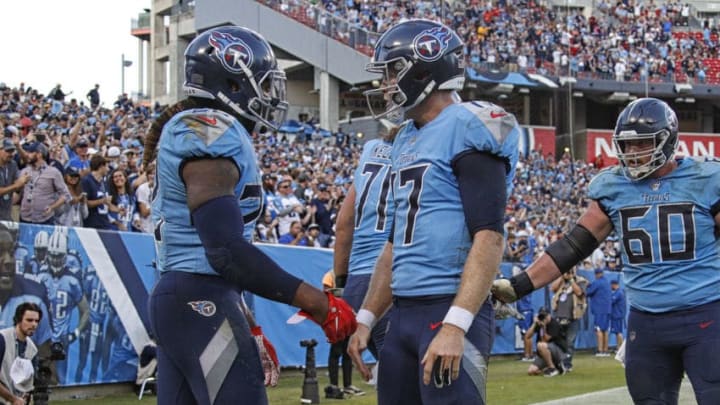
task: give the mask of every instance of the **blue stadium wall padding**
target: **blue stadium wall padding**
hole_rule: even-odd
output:
[[[48,236],[56,232],[66,233],[68,241],[67,275],[77,280],[70,282],[82,286],[83,295],[89,304],[96,335],[109,337],[83,359],[80,355],[81,339],[69,343],[67,349],[68,356],[66,370],[61,379],[63,385],[134,381],[137,364],[137,355],[150,338],[146,300],[159,276],[155,268],[155,248],[152,236],[147,234],[99,231],[87,228],[70,228],[3,222],[16,240],[14,251],[16,273],[15,280],[24,280],[17,285],[28,286],[26,291],[16,291],[17,298],[48,294],[38,299],[47,301],[52,310],[51,317],[64,313],[69,319],[67,330],[60,330],[58,336],[65,336],[78,326],[80,315],[77,303],[54,300],[46,291],[54,289],[48,280],[31,273],[48,271],[47,264],[33,267],[35,237],[40,232],[47,232]],[[301,340],[314,339],[319,343],[316,347],[316,365],[327,366],[329,346],[320,328],[309,320],[296,324],[288,324],[287,320],[296,312],[295,308],[258,297],[250,297],[255,315],[264,332],[276,348],[282,366],[300,366],[305,364],[305,349],[299,345]],[[291,273],[320,288],[323,275],[332,268],[332,250],[324,249],[258,244],[259,248]],[[496,333],[492,354],[521,353],[522,343],[515,320],[496,321]],[[595,338],[590,310],[581,321],[581,328],[575,347],[582,349],[595,347]],[[533,308],[549,307],[551,293],[545,288],[532,293]],[[12,326],[11,318],[16,306],[3,304],[0,313],[0,327]],[[500,271],[506,276],[510,276],[512,264],[504,263]],[[590,281],[594,280],[592,272],[581,272]],[[610,279],[618,278],[619,272],[605,275]],[[374,361],[370,354],[365,355],[366,362]],[[91,378],[91,368],[97,368],[97,374]]]

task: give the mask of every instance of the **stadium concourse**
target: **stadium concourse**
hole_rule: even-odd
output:
[[[454,1],[444,8],[439,1],[407,2],[370,1],[358,2],[323,1],[316,4],[302,1],[257,0],[299,21],[371,55],[377,36],[395,23],[411,18],[442,19],[462,36],[467,44],[465,52],[472,67],[546,74],[554,76],[566,75],[602,79],[682,82],[720,84],[720,60],[718,56],[718,26],[693,17],[695,13],[687,3],[672,1],[648,2],[615,2],[604,0],[593,2],[594,7],[588,14],[578,5],[553,8],[547,1],[511,0],[500,1],[474,0]]]

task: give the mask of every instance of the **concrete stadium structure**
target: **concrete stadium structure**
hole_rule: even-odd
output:
[[[379,34],[353,28],[348,22],[335,18],[330,21],[307,10],[312,6],[302,0],[294,2],[292,6],[278,0],[213,0],[189,1],[153,0],[151,8],[133,21],[132,34],[139,38],[139,67],[142,77],[149,77],[146,94],[151,102],[167,106],[182,97],[183,50],[197,33],[216,26],[232,23],[255,29],[266,37],[274,48],[288,77],[288,99],[292,107],[287,118],[296,119],[302,115],[319,118],[319,126],[330,131],[362,132],[372,139],[380,129],[376,121],[365,118],[368,113],[362,91],[372,87],[374,77],[363,71],[372,51],[372,44]],[[636,97],[652,96],[664,99],[677,111],[682,131],[693,133],[720,133],[720,85],[698,84],[678,75],[668,82],[635,80],[621,82],[584,76],[566,77],[549,74],[529,74],[509,73],[486,66],[468,67],[468,78],[463,96],[467,99],[478,98],[496,102],[515,114],[523,125],[549,126],[556,128],[558,152],[569,146],[577,157],[587,158],[582,147],[587,129],[611,129],[621,108]],[[703,22],[717,24],[720,8],[715,2],[694,1],[689,27],[674,27],[674,35],[695,35]],[[589,0],[553,0],[552,4],[558,11],[579,9],[589,16],[594,3]],[[712,60],[711,73],[720,81],[720,60]]]

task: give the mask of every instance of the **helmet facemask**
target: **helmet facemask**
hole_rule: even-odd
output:
[[[672,158],[678,139],[674,136],[674,145],[667,144],[671,140],[670,131],[663,129],[657,132],[648,134],[639,134],[633,130],[622,131],[613,137],[618,159],[621,163],[624,169],[625,174],[630,180],[635,181],[646,178],[663,166],[668,160]],[[628,151],[630,143],[639,143],[648,145],[632,152]],[[671,148],[672,152],[666,153],[667,147]]]
[[[230,87],[234,90],[232,94],[227,95],[222,92],[217,92],[217,99],[224,103],[239,115],[257,123],[255,130],[259,131],[264,127],[277,130],[285,120],[289,105],[286,100],[286,77],[284,72],[277,70],[269,70],[257,83],[248,67],[242,66],[246,71],[247,79],[244,80],[246,85],[234,84]],[[232,99],[241,99],[234,94],[241,93],[247,97],[247,106],[240,105]]]
[[[376,119],[384,118],[398,126],[404,119],[405,111],[412,107],[405,107],[408,98],[404,91],[400,88],[399,83],[413,66],[413,63],[408,61],[403,57],[399,57],[386,61],[369,63],[366,68],[367,72],[380,74],[382,81],[380,87],[370,90],[364,92],[371,115]],[[383,110],[377,106],[385,106]]]
[[[48,255],[48,262],[53,274],[60,274],[63,269],[65,262],[66,254],[61,252],[50,252]]]

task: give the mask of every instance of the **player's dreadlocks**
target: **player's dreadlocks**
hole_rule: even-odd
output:
[[[143,158],[143,167],[148,167],[150,163],[155,159],[156,149],[157,145],[159,142],[163,127],[175,114],[190,109],[200,107],[201,99],[190,97],[178,102],[166,108],[153,122],[145,138]]]

